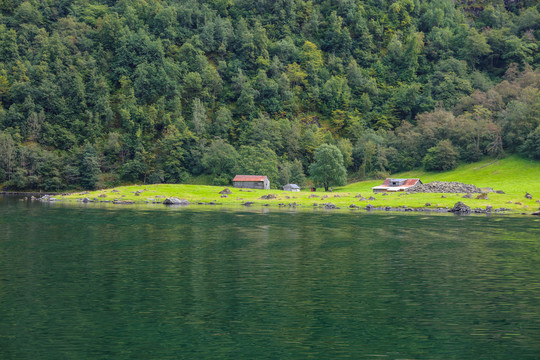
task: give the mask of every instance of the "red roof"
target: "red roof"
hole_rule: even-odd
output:
[[[402,185],[398,186],[390,186],[391,178],[387,178],[381,185],[374,187],[378,189],[384,188],[399,189],[405,189],[415,185],[421,180],[417,178],[408,179],[405,179],[405,181]]]
[[[234,179],[233,178],[233,182],[237,181],[238,182],[254,182],[263,181],[268,178],[266,177],[268,176],[252,175],[236,175]]]
[[[407,179],[404,185],[405,186],[412,186],[418,183],[419,179],[417,178],[413,178],[415,179]]]

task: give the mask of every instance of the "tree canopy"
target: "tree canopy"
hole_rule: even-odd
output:
[[[227,183],[236,169],[266,171],[276,185],[294,178],[300,181],[313,162],[316,149],[325,144],[339,148],[349,177],[384,177],[390,173],[421,166],[429,150],[448,140],[457,152],[457,161],[474,161],[482,157],[516,152],[538,160],[538,131],[540,115],[540,51],[540,5],[536,1],[393,0],[365,1],[244,0],[124,1],[85,0],[59,1],[9,0],[0,2],[0,184],[9,188],[46,190],[113,186],[126,182],[181,182],[204,174],[213,177],[216,183]]]
[[[313,162],[309,168],[309,172],[315,183],[324,187],[327,192],[331,186],[345,185],[347,179],[346,176],[346,170],[344,165],[342,153],[340,151],[336,146],[324,144],[316,149]]]

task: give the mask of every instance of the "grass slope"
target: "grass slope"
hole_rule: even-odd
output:
[[[332,193],[304,191],[297,193],[274,190],[241,190],[230,187],[233,193],[226,198],[221,198],[219,193],[224,187],[178,184],[142,185],[126,186],[64,196],[62,198],[72,200],[86,197],[100,201],[110,201],[114,199],[133,201],[137,203],[143,203],[155,200],[163,201],[163,197],[176,197],[195,202],[207,203],[212,201],[226,205],[239,205],[247,201],[253,201],[257,205],[267,204],[273,206],[295,203],[304,207],[313,207],[313,203],[323,204],[330,201],[337,206],[345,208],[352,204],[364,207],[369,203],[377,207],[425,207],[427,203],[431,203],[431,208],[442,207],[451,207],[458,201],[463,201],[472,208],[490,205],[496,208],[505,207],[516,211],[529,213],[538,210],[540,204],[536,202],[540,197],[540,162],[531,161],[514,156],[499,160],[488,160],[472,164],[463,165],[452,171],[440,173],[413,171],[392,175],[397,178],[419,178],[425,183],[433,181],[457,181],[483,187],[490,187],[496,190],[503,190],[506,194],[489,193],[489,200],[469,199],[462,199],[463,194],[445,194],[446,198],[442,198],[440,194],[415,194],[393,193],[386,196],[372,193],[371,187],[381,184],[381,180],[359,182],[335,189]],[[275,193],[278,198],[270,200],[261,200],[260,196]],[[359,194],[367,198],[374,196],[376,200],[360,201],[355,196]],[[533,195],[532,201],[524,197],[527,191]],[[144,191],[137,196],[134,192]]]
[[[419,170],[406,172],[392,175],[393,178],[420,178],[423,183],[435,181],[455,181],[474,185],[481,188],[490,187],[496,190],[503,190],[508,194],[523,195],[527,192],[531,193],[536,192],[540,197],[540,162],[521,158],[516,156],[512,156],[498,160],[491,159],[475,163],[462,165],[454,170],[446,172],[428,172]],[[368,191],[373,186],[380,184],[380,180],[355,183],[336,189],[340,191]]]

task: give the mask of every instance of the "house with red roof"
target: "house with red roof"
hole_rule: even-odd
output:
[[[236,188],[242,188],[263,189],[270,189],[270,182],[267,176],[255,175],[236,175],[233,181],[233,186]]]
[[[395,179],[387,178],[381,185],[373,187],[372,189],[374,193],[389,192],[396,192],[405,191],[410,188],[418,184],[422,184],[419,178],[411,179]]]

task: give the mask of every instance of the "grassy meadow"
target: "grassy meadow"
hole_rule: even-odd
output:
[[[476,163],[463,165],[452,171],[439,173],[412,171],[391,175],[395,178],[420,178],[423,183],[434,181],[456,181],[477,186],[481,188],[487,187],[504,191],[505,194],[488,193],[488,200],[474,199],[477,194],[473,194],[473,199],[462,199],[463,194],[444,194],[445,198],[439,193],[418,193],[407,195],[405,193],[373,194],[371,187],[381,184],[381,180],[363,181],[336,188],[331,192],[318,191],[310,193],[309,189],[299,192],[287,192],[275,189],[264,190],[238,189],[228,186],[233,193],[224,198],[218,193],[226,187],[220,186],[176,184],[136,185],[65,195],[60,198],[67,200],[75,200],[87,197],[99,201],[112,201],[116,199],[123,201],[132,201],[136,203],[144,203],[163,200],[167,197],[175,197],[195,203],[207,203],[211,202],[231,206],[238,206],[246,202],[254,202],[253,206],[267,205],[276,207],[280,204],[287,206],[293,203],[304,208],[312,208],[314,203],[321,204],[330,202],[338,207],[345,208],[352,204],[363,207],[370,203],[376,207],[404,207],[418,208],[422,207],[435,208],[452,207],[457,201],[461,201],[473,208],[491,206],[495,209],[504,207],[520,213],[532,213],[540,208],[540,185],[540,163],[513,156],[498,160],[492,159]],[[270,193],[276,195],[275,199],[264,200],[259,198]],[[375,200],[360,201],[356,196],[360,194],[366,198],[373,196]],[[532,194],[533,199],[525,199],[525,192]]]

